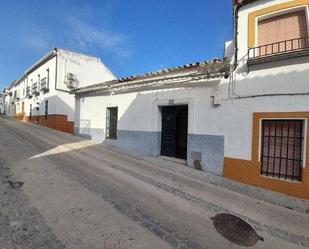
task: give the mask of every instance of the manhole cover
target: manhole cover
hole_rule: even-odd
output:
[[[214,225],[216,229],[223,237],[232,242],[238,245],[250,247],[256,244],[258,240],[262,240],[263,242],[263,238],[259,236],[253,228],[248,223],[236,216],[228,214],[217,214],[216,216],[212,218],[213,222]]]
[[[9,183],[11,188],[16,189],[17,189],[21,188],[24,183],[20,182],[16,182],[8,181],[8,183]]]

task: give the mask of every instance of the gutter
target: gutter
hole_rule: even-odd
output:
[[[39,67],[51,59],[55,56],[56,56],[56,53],[54,53],[58,51],[58,49],[56,48],[54,49],[45,57],[29,68],[25,73],[25,75],[28,75],[34,71]]]

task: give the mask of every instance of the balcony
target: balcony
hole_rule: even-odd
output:
[[[32,88],[32,95],[36,95],[39,94],[38,83],[33,83]]]
[[[41,89],[41,91],[45,92],[49,90],[48,78],[47,80],[47,78],[43,78],[43,80],[42,78],[40,83]]]
[[[32,97],[32,94],[30,86],[29,85],[26,89],[26,95],[28,98]]]
[[[13,95],[15,100],[18,101],[20,98],[20,93],[17,89],[14,93],[14,95]]]
[[[253,65],[263,63],[276,61],[284,59],[295,58],[309,55],[309,37],[302,38],[298,38],[274,43],[260,46],[253,48],[248,49],[248,65]]]

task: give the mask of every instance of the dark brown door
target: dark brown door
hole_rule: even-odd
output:
[[[178,111],[176,121],[176,130],[177,134],[176,139],[176,157],[179,158],[186,159],[187,157],[187,146],[188,126],[188,109],[186,106]]]
[[[166,107],[162,107],[162,122],[161,145],[161,155],[171,157],[175,157],[185,159],[187,158],[187,146],[188,124],[188,106],[168,106]]]

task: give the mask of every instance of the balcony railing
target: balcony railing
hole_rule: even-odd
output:
[[[39,93],[38,84],[39,83],[33,83],[32,88],[32,94],[38,94]]]
[[[31,97],[32,95],[31,89],[29,85],[26,89],[26,95],[27,97]]]
[[[272,56],[281,55],[297,52],[309,49],[309,37],[302,37],[304,38],[299,38],[283,41],[265,45],[259,46],[254,48],[250,48],[248,51],[248,58],[249,60],[260,59]]]
[[[14,93],[14,98],[15,100],[19,100],[20,98],[20,93],[17,89]]]
[[[41,78],[41,84],[40,82],[41,86],[41,90],[43,91],[47,91],[49,89],[48,85],[48,81],[47,78],[43,78],[42,80]]]

